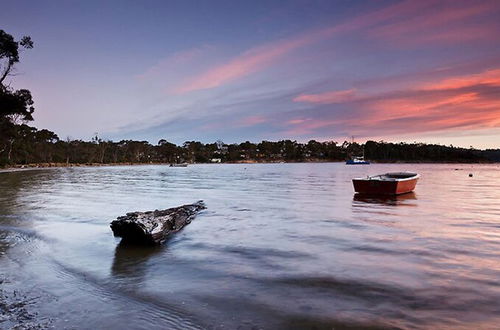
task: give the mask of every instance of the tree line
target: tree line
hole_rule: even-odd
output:
[[[248,141],[237,144],[226,144],[221,141],[206,144],[198,141],[187,141],[180,146],[162,139],[155,146],[147,141],[124,140],[117,142],[103,140],[96,136],[89,141],[77,140],[60,140],[56,134],[45,129],[40,130],[24,124],[15,126],[15,138],[8,141],[8,145],[3,144],[4,151],[0,155],[0,165],[51,163],[81,164],[177,163],[240,162],[291,162],[314,161],[342,161],[364,153],[366,159],[381,162],[475,162],[500,161],[500,150],[485,150],[419,143],[395,143],[368,141],[364,144],[346,141],[341,144],[332,141],[320,142],[314,140],[304,143],[288,140],[283,140],[275,142],[265,141],[254,143]]]
[[[275,142],[265,141],[254,143],[248,141],[237,144],[226,144],[221,141],[206,144],[198,141],[187,141],[180,146],[161,138],[155,146],[147,141],[124,140],[117,142],[101,139],[97,135],[88,141],[67,139],[62,141],[54,132],[44,129],[38,129],[27,124],[33,120],[34,104],[30,91],[25,89],[16,90],[6,83],[7,78],[15,73],[15,66],[19,61],[21,51],[33,48],[34,44],[30,37],[26,36],[17,41],[9,34],[0,29],[0,166],[48,163],[84,164],[133,163],[175,163],[188,162],[192,163],[253,161],[264,162],[299,161],[341,161],[364,154],[367,159],[377,161],[437,161],[462,162],[500,161],[500,149],[485,151],[447,146],[416,143],[392,143],[369,141],[364,144],[345,141],[340,144],[334,141],[320,142],[313,140],[305,143],[289,140],[283,140]]]

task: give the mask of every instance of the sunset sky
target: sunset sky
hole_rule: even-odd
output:
[[[481,148],[500,147],[500,1],[233,1],[2,1],[0,8],[0,28],[17,37],[30,34],[35,43],[35,48],[23,53],[11,85],[30,89],[34,96],[36,108],[34,126],[55,131],[63,139],[69,137],[89,140],[96,131],[102,138],[148,140],[155,144],[161,137],[178,144],[188,140],[235,142],[288,139],[307,141],[311,139],[343,141],[353,136],[360,142],[370,139],[392,141],[419,141]]]

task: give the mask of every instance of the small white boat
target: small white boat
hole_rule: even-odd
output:
[[[363,156],[359,156],[361,157],[353,157],[353,158],[346,161],[346,165],[366,165],[370,164],[370,162],[365,160]]]
[[[173,167],[187,167],[188,165],[188,163],[172,163],[168,166]]]

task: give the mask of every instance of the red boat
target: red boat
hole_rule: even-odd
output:
[[[365,178],[354,178],[353,181],[355,192],[360,194],[381,195],[396,195],[408,193],[414,190],[420,175],[416,173],[406,172],[396,172],[392,173],[388,173],[374,176],[369,176]]]

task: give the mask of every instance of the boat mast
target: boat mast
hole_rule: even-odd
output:
[[[365,146],[363,146],[362,157],[363,161],[364,160],[365,154]],[[354,144],[354,140],[355,136],[353,134],[351,137],[352,144]]]

